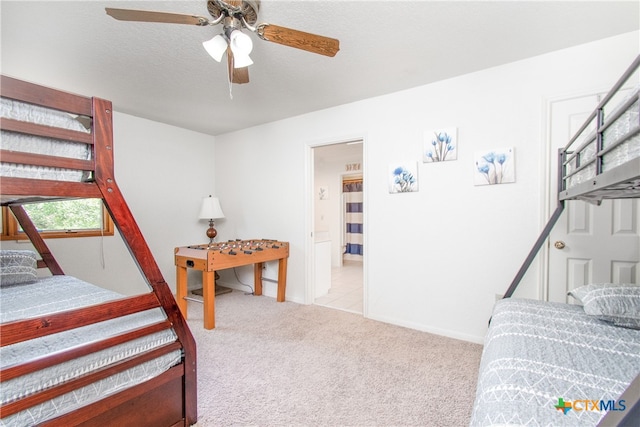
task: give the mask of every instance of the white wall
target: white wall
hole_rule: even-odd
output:
[[[366,315],[374,319],[478,342],[482,341],[496,293],[504,293],[546,220],[542,210],[543,159],[545,104],[549,98],[608,89],[640,51],[636,32],[412,89],[333,108],[217,137],[205,135],[119,113],[114,115],[116,179],[169,285],[175,286],[174,247],[203,242],[206,223],[197,220],[201,198],[215,190],[227,218],[216,223],[220,239],[269,238],[291,242],[288,273],[287,300],[305,302],[310,223],[313,191],[309,184],[309,145],[364,138]],[[141,287],[139,276],[119,236],[103,238],[47,240],[66,273],[126,293]],[[459,148],[458,161],[419,165],[420,192],[410,194],[388,194],[387,171],[390,161],[420,161],[424,130],[458,126]],[[516,156],[516,184],[475,187],[473,183],[473,151],[514,145]],[[535,270],[526,277],[519,295],[538,297],[538,278]],[[251,269],[240,269],[241,280],[252,283]],[[265,294],[275,296],[275,284],[266,283]],[[2,242],[2,247],[26,247],[24,243]],[[271,263],[264,276],[275,278],[275,268]],[[228,271],[224,280],[235,281]],[[103,247],[105,267],[100,266]]]
[[[115,177],[129,207],[166,280],[175,292],[174,247],[206,242],[205,234],[207,223],[197,219],[202,199],[214,191],[213,161],[214,156],[214,137],[116,112],[114,116],[114,139]],[[147,291],[145,283],[133,260],[116,230],[114,237],[95,238],[49,239],[46,242],[66,273],[125,294]],[[21,243],[2,241],[2,248],[32,248],[30,243]],[[104,254],[104,268],[101,262]]]
[[[218,227],[221,238],[273,238],[291,242],[286,299],[301,302],[305,300],[310,225],[312,189],[308,183],[308,145],[358,136],[364,137],[366,315],[371,318],[481,343],[496,295],[505,292],[546,220],[543,213],[544,113],[546,99],[609,88],[639,52],[638,32],[616,37],[404,91],[333,108],[216,137],[215,178],[217,194],[224,203],[226,222]],[[517,183],[477,187],[473,185],[473,151],[515,146]],[[452,126],[458,127],[459,149],[457,161],[438,164],[421,164],[423,131]],[[387,172],[390,161],[419,161],[420,192],[407,194],[388,194]],[[532,297],[539,296],[537,271],[527,275],[518,295]],[[265,288],[265,294],[275,295],[274,286]],[[251,283],[250,270],[240,275]]]

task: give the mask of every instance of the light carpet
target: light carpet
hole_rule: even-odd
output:
[[[318,306],[288,302],[278,303],[271,297],[246,295],[238,291],[216,297],[216,329],[207,331],[203,327],[203,305],[189,301],[189,324],[195,336],[198,352],[198,427],[221,426],[467,426],[470,419],[482,346],[475,344],[366,319],[360,315]]]

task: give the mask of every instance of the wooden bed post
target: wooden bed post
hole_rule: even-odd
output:
[[[113,139],[112,102],[93,97],[94,141],[94,150],[101,154],[94,157],[96,161],[95,170],[95,181],[102,194],[104,203],[132,256],[161,304],[166,307],[174,307],[166,313],[184,347],[185,362],[184,402],[186,426],[197,423],[197,400],[196,345],[188,326],[178,307],[174,297],[159,268],[115,180],[113,165]]]

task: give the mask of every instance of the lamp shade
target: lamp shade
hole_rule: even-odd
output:
[[[249,36],[238,30],[234,30],[231,34],[230,39],[230,45],[235,55],[236,54],[241,54],[248,55],[251,53],[253,45],[251,38]]]
[[[234,68],[243,68],[249,66],[253,64],[253,62],[249,56],[249,55],[234,54]]]
[[[234,30],[231,34],[229,44],[233,53],[234,59],[234,68],[242,68],[253,64],[253,62],[249,56],[252,50],[253,44],[251,38],[247,35],[238,30]]]
[[[220,62],[228,46],[226,38],[220,34],[218,34],[211,39],[202,43],[207,52],[218,62]]]
[[[199,216],[200,219],[217,219],[225,217],[220,205],[218,198],[208,196],[203,199],[202,205]]]

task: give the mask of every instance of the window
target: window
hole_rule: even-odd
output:
[[[101,199],[74,199],[68,200],[36,203],[23,205],[26,211],[43,238],[60,238],[114,235],[114,225]],[[27,237],[8,208],[2,207],[2,240],[25,240]]]

